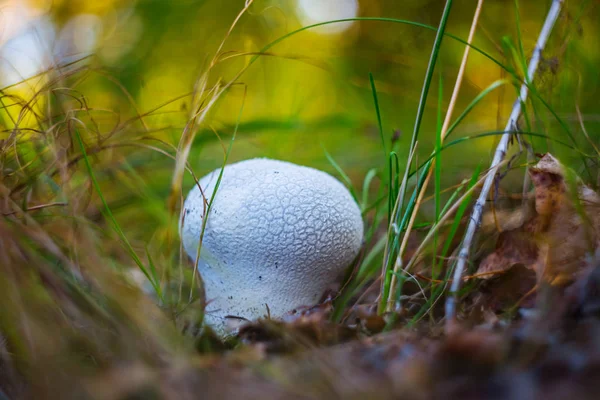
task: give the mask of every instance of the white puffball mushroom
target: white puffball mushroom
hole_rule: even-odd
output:
[[[267,315],[267,305],[271,318],[279,318],[299,306],[316,304],[329,284],[336,280],[357,255],[361,247],[364,229],[360,209],[344,185],[327,173],[311,168],[281,161],[261,158],[243,161],[226,166],[206,223],[198,268],[204,282],[207,302],[205,319],[218,333],[225,334],[228,315],[253,320]],[[220,172],[219,168],[200,179],[199,185],[194,185],[185,202],[182,217],[181,235],[184,248],[193,261],[196,257],[206,206],[212,195]]]

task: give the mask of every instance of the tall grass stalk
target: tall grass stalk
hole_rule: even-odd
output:
[[[424,79],[411,140],[409,151],[413,152],[416,146],[425,109],[430,87],[439,53],[443,39],[447,22],[449,17],[452,6],[452,0],[447,0],[445,4],[437,31]],[[379,313],[391,309],[392,305],[390,305],[396,284],[397,276],[393,272],[397,271],[396,265],[392,271],[387,264],[384,263],[382,273],[384,286],[380,294],[381,301],[379,307]],[[400,225],[396,225],[397,236],[405,229],[406,219],[406,215],[409,215],[415,204],[413,196],[409,202],[402,218]],[[410,170],[410,164],[406,164],[406,169]],[[391,280],[387,279],[388,274],[391,274]],[[392,224],[397,222],[391,219]],[[401,209],[403,204],[399,204]],[[401,247],[400,253],[403,251]]]
[[[429,164],[424,172],[426,177],[422,185],[417,189],[419,192],[409,223],[404,233],[404,237],[394,265],[393,275],[396,276],[402,267],[402,259],[408,240],[410,234],[429,182],[432,173],[431,164]],[[469,54],[470,47],[467,45],[465,49],[450,102],[438,139],[441,147],[449,128],[452,115],[460,90]],[[472,43],[483,4],[483,0],[479,0],[475,12],[467,41],[468,45]],[[393,310],[393,305],[398,303],[393,300],[395,289],[395,281],[393,277],[385,311],[389,312]],[[437,176],[439,180],[439,170]]]
[[[238,115],[237,122],[228,146],[224,152],[223,163],[210,198],[208,201],[204,198],[206,205],[205,211],[202,220],[202,224],[198,244],[193,274],[193,282],[197,277],[198,265],[200,258],[203,240],[207,222],[219,187],[223,176],[224,170],[228,160],[235,140],[237,135],[239,123],[243,113],[247,92],[246,86],[245,88],[244,94]],[[193,286],[191,287],[189,296],[189,300],[192,301],[193,291]]]

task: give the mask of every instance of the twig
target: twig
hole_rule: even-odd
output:
[[[453,326],[456,310],[457,293],[460,287],[461,277],[464,271],[474,236],[478,227],[479,227],[487,197],[501,162],[505,157],[511,136],[516,130],[517,121],[522,111],[522,106],[526,102],[528,94],[528,83],[532,82],[544,49],[553,27],[560,13],[563,0],[554,0],[549,11],[541,31],[530,61],[525,81],[521,86],[519,97],[515,102],[503,135],[496,149],[490,168],[491,172],[487,177],[482,188],[481,192],[473,209],[468,227],[464,237],[462,247],[460,251],[449,294],[447,298],[445,307],[446,323],[447,331]]]
[[[62,206],[66,206],[69,204],[65,202],[52,202],[54,203],[42,204],[28,207],[22,210],[24,212],[33,211],[47,208],[51,207]],[[4,216],[14,215],[18,213],[19,212],[15,210],[13,211],[8,212],[1,214]]]
[[[434,160],[433,159],[425,180],[420,190],[408,225],[404,235],[403,240],[394,265],[392,278],[385,311],[390,312],[395,308],[397,310],[400,306],[393,301],[396,293],[395,289],[397,280],[396,276],[402,267],[402,257],[407,245],[409,236],[413,227],[417,214],[421,204],[433,171]],[[446,136],[450,124],[451,118],[458,96],[462,82],[471,44],[473,40],[484,0],[479,0],[475,12],[467,41],[468,44],[465,49],[453,91],[440,134],[442,144]]]
[[[437,231],[449,217],[455,213],[463,203],[482,182],[489,177],[492,171],[490,170],[482,177],[470,188],[467,189],[459,199],[455,201],[455,202],[433,227],[429,229],[426,235],[421,241],[420,245],[415,252],[415,256],[410,260],[405,269],[408,270],[415,264],[417,259],[416,255],[421,253]]]

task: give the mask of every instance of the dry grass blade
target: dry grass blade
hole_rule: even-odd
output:
[[[212,69],[219,59],[224,44],[239,21],[241,17],[245,14],[254,1],[248,0],[230,27],[227,34],[219,46],[205,73],[200,77],[196,86],[196,94],[192,111],[193,113],[182,134],[178,148],[176,163],[173,174],[171,196],[169,202],[169,210],[173,213],[177,204],[179,204],[181,194],[183,177],[188,157],[199,125],[203,122],[211,108],[225,91],[236,81],[240,74],[227,84],[221,85],[219,80],[206,95],[204,95],[208,84],[208,76]]]
[[[457,200],[455,202],[433,227],[429,230],[419,245],[419,246],[415,252],[415,256],[410,260],[406,267],[407,270],[410,270],[418,260],[418,255],[423,251],[425,247],[431,240],[436,232],[449,218],[452,215],[457,211],[460,206],[485,179],[490,176],[491,172],[492,171],[488,171],[469,189]]]
[[[487,177],[473,209],[469,223],[463,241],[454,273],[449,296],[447,297],[445,310],[447,330],[452,327],[455,318],[457,293],[460,287],[461,276],[463,275],[473,239],[481,220],[487,197],[492,185],[497,171],[506,154],[511,135],[516,132],[517,121],[522,111],[522,105],[526,102],[529,90],[527,84],[532,82],[540,61],[542,52],[545,47],[554,25],[560,13],[563,0],[554,0],[545,20],[530,61],[526,77],[521,87],[519,97],[515,102],[503,135],[496,149],[490,168],[491,173]]]

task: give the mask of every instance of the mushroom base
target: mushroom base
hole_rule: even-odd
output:
[[[331,283],[336,281],[339,274],[335,271],[328,271],[332,274],[321,274],[312,284],[310,288],[281,280],[273,282],[261,276],[255,277],[248,277],[250,285],[238,286],[234,292],[224,282],[229,282],[215,272],[219,269],[200,261],[199,269],[204,281],[206,299],[205,322],[218,334],[225,337],[233,327],[246,320],[250,321],[262,318],[280,319],[293,310],[302,306],[312,306],[318,302]],[[315,281],[321,282],[315,285]]]

